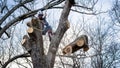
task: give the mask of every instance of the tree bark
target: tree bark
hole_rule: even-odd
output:
[[[23,38],[23,40],[22,44],[30,54],[32,60],[33,66],[33,68],[48,68],[48,66],[46,62],[47,60],[46,61],[46,56],[44,55],[43,42],[42,33],[41,28],[42,30],[42,25],[40,24],[42,24],[40,20],[36,18],[35,19],[33,18],[29,24],[32,26],[29,26],[28,30],[27,30],[29,37],[25,35]]]
[[[82,35],[76,39],[65,47],[63,50],[63,54],[69,54],[73,53],[82,48],[83,48],[84,51],[88,51],[89,50],[88,43],[88,37],[86,35]]]
[[[55,34],[52,39],[50,45],[49,50],[47,56],[48,61],[49,63],[49,67],[52,68],[54,67],[55,60],[57,49],[58,51],[59,44],[64,34],[67,30],[69,28],[68,23],[68,16],[70,12],[70,10],[72,6],[72,4],[68,1],[70,0],[66,0],[65,6],[64,7],[59,21],[59,25],[55,33]]]

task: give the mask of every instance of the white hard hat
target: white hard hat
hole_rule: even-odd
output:
[[[38,14],[43,14],[43,12],[41,11],[39,11]]]

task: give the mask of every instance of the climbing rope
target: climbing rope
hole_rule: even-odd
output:
[[[38,31],[44,31],[42,30],[41,30],[35,27],[32,28]]]

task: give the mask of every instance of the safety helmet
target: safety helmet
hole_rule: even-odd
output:
[[[43,16],[43,12],[41,11],[38,12],[38,17],[39,17]]]

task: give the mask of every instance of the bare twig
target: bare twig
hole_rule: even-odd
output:
[[[22,6],[29,11],[31,11],[29,8],[24,5]]]
[[[102,13],[106,13],[108,11],[102,12],[82,12],[77,10],[71,9],[71,11],[76,12],[81,14],[92,15],[97,15]],[[63,9],[65,7],[51,7],[53,8],[49,8],[52,9]]]
[[[6,15],[1,18],[3,19],[0,19],[0,25],[6,20],[8,16],[9,16],[17,9],[23,5],[32,1],[34,0],[25,0],[24,2],[20,3],[14,7],[8,12],[5,14]]]

